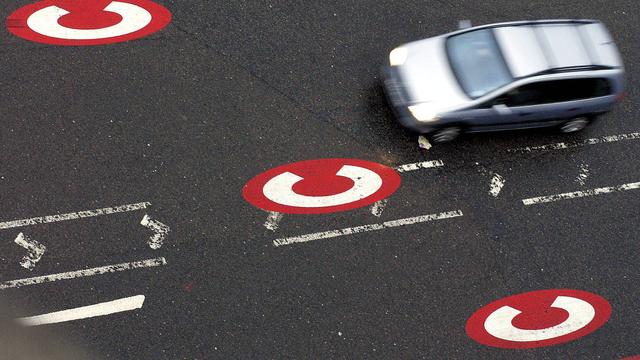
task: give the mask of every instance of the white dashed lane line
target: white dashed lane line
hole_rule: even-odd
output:
[[[583,146],[617,142],[627,140],[640,140],[640,132],[633,132],[633,133],[605,136],[570,142],[561,142],[548,144],[544,145],[523,147],[519,148],[508,149],[507,151],[513,153],[525,153],[541,151],[559,150],[563,149],[574,148]]]
[[[302,235],[292,237],[280,238],[273,241],[274,246],[280,246],[306,242],[349,235],[366,232],[381,230],[396,227],[452,218],[464,216],[461,210],[418,216],[379,223],[346,228],[321,232]]]
[[[25,286],[45,283],[92,276],[124,271],[141,268],[148,268],[166,265],[166,259],[162,257],[139,261],[129,262],[93,268],[60,273],[41,276],[15,280],[7,281],[0,284],[0,290],[12,288],[17,288]]]
[[[144,209],[152,204],[148,202],[142,202],[140,203],[129,204],[120,206],[97,209],[75,212],[38,217],[8,221],[4,222],[0,222],[0,229],[5,229],[49,223],[59,222],[84,218],[100,216],[133,211]]]
[[[524,205],[533,205],[577,198],[594,196],[599,195],[631,190],[640,189],[640,182],[636,182],[634,183],[630,183],[617,186],[597,188],[583,191],[579,191],[550,195],[524,199],[522,201]]]

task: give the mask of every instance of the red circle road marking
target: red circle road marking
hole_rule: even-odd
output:
[[[16,36],[35,42],[57,45],[76,46],[109,44],[131,40],[147,36],[160,30],[170,23],[172,15],[166,8],[149,0],[94,0],[88,1],[66,0],[45,0],[21,8],[12,13],[7,20],[8,30]]]
[[[611,314],[611,306],[605,299],[599,296],[585,291],[562,289],[554,289],[529,292],[507,297],[484,306],[470,317],[466,325],[466,333],[473,339],[482,344],[494,347],[519,349],[540,347],[554,345],[574,340],[584,336],[594,331],[603,325],[609,318]]]
[[[350,210],[368,205],[385,198],[395,192],[400,185],[400,175],[393,169],[377,163],[356,159],[331,158],[302,161],[280,166],[267,171],[251,179],[243,188],[243,196],[250,203],[259,208],[269,211],[294,214],[314,214],[327,213]]]

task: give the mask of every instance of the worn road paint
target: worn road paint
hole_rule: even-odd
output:
[[[587,139],[579,141],[569,142],[562,142],[543,145],[526,147],[509,149],[506,151],[514,153],[541,151],[558,150],[598,144],[617,142],[625,140],[636,140],[640,139],[640,132],[633,132],[633,133],[614,135]]]
[[[604,187],[582,191],[578,191],[538,197],[523,199],[524,205],[532,205],[576,198],[586,197],[630,190],[640,189],[640,182],[636,182],[610,187]]]
[[[445,164],[440,160],[434,160],[428,161],[405,164],[395,167],[395,170],[399,173],[409,172],[418,170],[423,169],[428,169],[432,168],[441,167]],[[378,201],[371,206],[371,213],[375,216],[380,217],[385,208],[388,203],[388,199],[384,199],[379,201]]]
[[[308,234],[297,236],[277,239],[273,241],[274,246],[279,246],[305,242],[336,237],[371,231],[382,230],[384,229],[432,221],[464,216],[461,210],[457,210],[455,211],[445,212],[436,214],[432,214],[400,219],[376,224],[365,225],[321,232]]]
[[[155,233],[150,236],[147,242],[151,249],[157,250],[162,246],[165,238],[170,231],[169,226],[156,220],[151,219],[146,213],[140,223],[143,226],[153,231]]]
[[[138,295],[130,297],[124,298],[111,301],[49,313],[35,316],[19,318],[14,321],[24,326],[35,326],[58,323],[90,318],[139,309],[142,307],[145,299],[145,295]]]
[[[468,320],[466,326],[466,332],[472,339],[484,345],[501,348],[521,349],[541,347],[555,345],[578,339],[593,332],[605,324],[610,317],[612,309],[607,300],[595,294],[579,290],[563,289],[551,289],[534,291],[510,296],[491,303],[479,309]]]
[[[493,176],[491,180],[489,193],[493,196],[497,198],[505,183],[505,179],[500,175],[496,173],[493,173]]]
[[[269,230],[270,230],[275,232],[279,226],[279,222],[281,221],[283,217],[282,213],[270,211],[268,215],[266,220],[263,226]]]
[[[426,169],[445,166],[441,160],[433,160],[431,161],[427,161],[400,165],[395,168],[397,172],[401,173],[405,172],[414,171],[422,169]]]
[[[371,212],[374,216],[379,217],[380,217],[386,206],[388,202],[388,199],[383,199],[373,204],[371,208]]]
[[[22,259],[20,263],[22,267],[31,271],[35,266],[37,262],[39,262],[46,250],[46,247],[38,242],[29,238],[29,237],[20,232],[14,241],[16,244],[26,249],[28,252]]]
[[[105,274],[141,268],[148,268],[166,265],[166,259],[162,257],[139,261],[123,263],[99,267],[54,274],[22,279],[8,281],[0,283],[0,290],[7,289],[58,281]]]
[[[142,203],[137,203],[105,208],[81,211],[62,214],[44,216],[25,219],[14,220],[5,222],[0,222],[0,229],[6,229],[41,224],[59,222],[84,218],[134,211],[144,209],[145,209],[152,204],[148,202],[140,202]]]
[[[418,143],[419,147],[425,150],[428,150],[432,148],[432,146],[428,140],[425,136],[419,136],[418,139]]]
[[[589,168],[588,164],[587,164],[582,163],[580,167],[580,172],[576,179],[576,182],[582,186],[585,186],[587,178],[588,178],[589,174]]]

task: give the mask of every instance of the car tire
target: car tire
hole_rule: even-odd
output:
[[[560,127],[560,131],[563,133],[574,133],[582,130],[588,126],[592,122],[592,118],[587,116],[578,116],[567,121],[563,123]]]
[[[446,127],[433,132],[430,136],[431,140],[435,143],[443,143],[451,141],[457,138],[461,133],[461,128],[457,127]]]

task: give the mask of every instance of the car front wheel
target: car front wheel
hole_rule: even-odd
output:
[[[438,130],[434,132],[431,136],[432,141],[435,143],[442,143],[451,141],[455,139],[460,135],[461,131],[460,127],[447,127]]]
[[[581,116],[569,120],[560,126],[560,131],[564,133],[573,133],[582,130],[588,126],[591,121],[590,117],[585,116]]]

